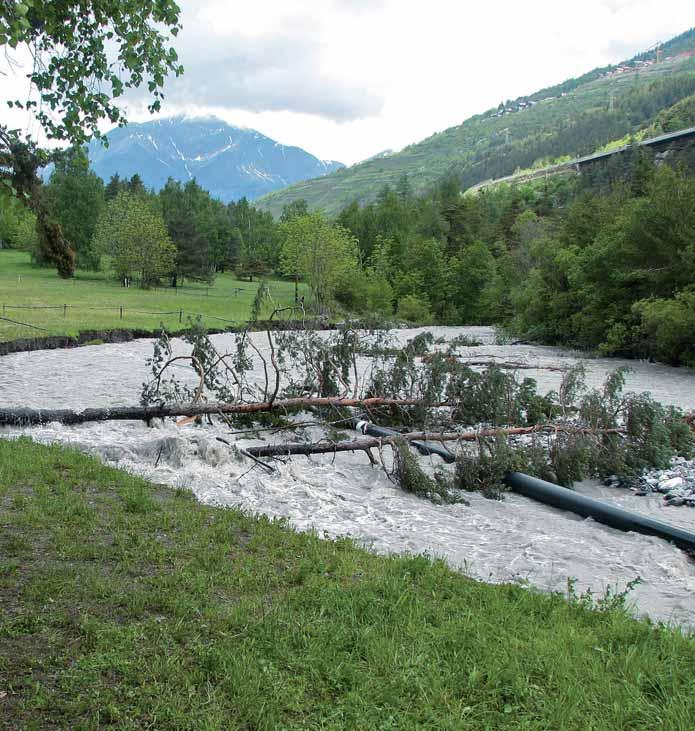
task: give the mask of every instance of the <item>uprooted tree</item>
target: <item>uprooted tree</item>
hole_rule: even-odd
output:
[[[624,393],[625,372],[621,369],[608,376],[602,390],[586,389],[582,367],[566,370],[558,390],[540,394],[535,380],[496,366],[474,369],[468,366],[457,342],[437,341],[425,331],[400,347],[391,334],[347,323],[333,331],[317,331],[299,321],[276,322],[283,315],[295,317],[304,313],[291,308],[274,312],[270,322],[281,328],[230,333],[226,352],[220,352],[199,322],[193,322],[180,343],[163,331],[148,362],[150,378],[143,386],[140,406],[66,411],[0,410],[0,425],[55,422],[76,423],[92,420],[186,417],[179,424],[219,421],[236,437],[270,435],[273,443],[244,451],[255,459],[361,451],[405,489],[441,501],[460,500],[464,490],[479,490],[497,496],[507,471],[520,471],[567,486],[582,478],[618,475],[627,483],[637,480],[646,467],[666,467],[673,455],[690,455],[692,448],[691,428],[678,410],[658,404],[647,394]],[[435,456],[424,472],[409,445],[428,453],[436,443],[445,444],[455,468],[445,468]],[[388,436],[351,438],[344,430],[354,427],[357,418],[398,430]],[[292,435],[278,442],[279,434]]]
[[[166,334],[157,342],[150,363],[152,378],[143,388],[142,404],[149,407],[174,403],[224,404],[217,413],[232,430],[259,435],[258,427],[293,434],[295,440],[247,450],[255,457],[363,451],[404,488],[440,501],[460,500],[461,490],[500,491],[505,473],[518,470],[568,486],[580,479],[618,474],[627,482],[635,480],[647,466],[665,467],[674,454],[690,455],[693,447],[691,429],[677,409],[660,405],[647,394],[624,393],[625,373],[621,368],[608,376],[601,390],[587,389],[581,365],[565,371],[559,389],[542,396],[535,380],[495,366],[476,371],[464,363],[455,345],[435,341],[431,333],[422,333],[399,348],[387,331],[361,329],[349,323],[329,333],[302,327],[254,334],[246,331],[233,334],[233,347],[222,355],[198,324],[184,337],[191,347],[190,354],[176,355]],[[456,458],[453,474],[437,469],[431,477],[420,469],[407,445],[444,442]],[[391,437],[349,438],[334,430],[354,426],[356,416],[397,428],[402,432]],[[307,426],[323,425],[326,437],[318,442],[295,439]],[[190,365],[196,378],[185,382],[171,367],[183,359]],[[393,452],[393,464],[389,467],[382,452],[388,446]]]

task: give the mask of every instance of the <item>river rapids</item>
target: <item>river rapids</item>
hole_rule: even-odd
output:
[[[71,427],[55,424],[24,429],[1,428],[0,437],[28,434],[38,442],[60,442],[95,455],[105,463],[142,476],[154,482],[191,489],[201,502],[289,519],[294,528],[329,537],[350,536],[369,549],[382,553],[407,552],[441,557],[470,576],[490,582],[521,582],[545,591],[565,591],[570,577],[579,593],[590,590],[597,595],[624,590],[628,582],[639,577],[641,582],[628,596],[636,614],[690,628],[695,627],[695,563],[681,550],[658,538],[622,532],[508,493],[501,503],[471,493],[468,505],[436,505],[399,490],[380,469],[371,467],[364,454],[345,453],[280,462],[272,475],[239,458],[215,437],[230,439],[227,426],[176,427],[171,421],[150,427],[140,422],[102,422]],[[0,358],[0,403],[5,407],[72,408],[136,404],[148,372],[145,362],[152,352],[152,341],[141,340],[128,343],[20,353]],[[571,350],[527,345],[498,345],[490,328],[427,328],[437,337],[471,336],[484,344],[460,349],[460,355],[526,363],[533,366],[567,366],[581,360],[586,368],[588,386],[599,386],[608,372],[620,366],[630,367],[626,390],[649,391],[656,400],[686,409],[695,409],[695,370],[641,362],[588,358]],[[575,486],[582,493],[695,532],[695,509],[667,507],[659,494],[640,497],[628,491],[588,481]],[[561,372],[525,369],[520,375],[535,377],[542,392],[559,387]],[[211,338],[221,353],[231,346],[230,335],[216,335]],[[402,343],[422,330],[401,330],[394,334]],[[237,443],[243,447],[262,443],[247,439]],[[420,459],[437,466],[437,456]]]

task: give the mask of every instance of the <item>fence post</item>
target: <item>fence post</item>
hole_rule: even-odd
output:
[[[63,312],[64,318],[66,318],[67,310],[67,304],[64,304],[63,307]]]
[[[182,321],[182,309],[180,309],[179,314],[179,323],[183,322]]]
[[[2,307],[2,311],[3,317],[6,313],[6,304],[3,303]]]
[[[122,321],[123,317],[123,306],[121,306],[119,307],[120,313],[120,318]]]

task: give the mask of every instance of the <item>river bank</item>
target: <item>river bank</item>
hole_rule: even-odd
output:
[[[566,593],[545,594],[515,585],[491,585],[468,578],[440,561],[410,556],[376,556],[347,540],[329,541],[290,529],[287,524],[232,509],[222,510],[198,503],[189,490],[162,488],[108,467],[76,451],[0,439],[0,510],[2,557],[0,609],[0,726],[11,728],[97,728],[110,724],[122,729],[344,728],[597,729],[688,729],[695,713],[691,682],[695,669],[692,636],[631,619],[618,598],[598,603]]]
[[[491,501],[473,492],[468,505],[435,505],[399,490],[379,469],[372,468],[363,455],[342,454],[278,463],[275,474],[266,474],[235,458],[233,450],[215,440],[218,436],[229,440],[228,429],[220,424],[177,427],[170,422],[154,424],[152,428],[136,421],[67,427],[56,424],[30,429],[2,429],[1,436],[29,435],[38,442],[67,444],[97,457],[105,463],[155,482],[192,490],[201,502],[288,519],[295,528],[333,537],[349,537],[379,553],[408,552],[443,557],[453,567],[490,582],[520,582],[548,591],[563,591],[569,576],[577,580],[577,591],[621,591],[639,575],[643,582],[631,593],[638,614],[691,627],[695,613],[695,573],[685,553],[659,539],[622,533],[509,494],[503,502]],[[3,382],[0,389],[4,406],[83,408],[137,403],[142,384],[149,377],[145,360],[152,355],[152,341],[140,340],[128,343],[86,347],[72,350],[20,353],[3,358]],[[563,373],[544,366],[566,367],[580,360],[585,364],[589,385],[600,385],[608,369],[623,363],[604,359],[582,359],[582,355],[556,348],[498,344],[490,328],[431,328],[436,336],[451,339],[464,334],[483,345],[458,349],[461,358],[521,361],[530,367],[522,375],[536,378],[542,391],[558,388]],[[695,408],[695,372],[647,363],[633,363],[635,370],[628,375],[627,388],[636,391],[651,390],[655,399],[687,409]],[[695,510],[668,507],[659,493],[640,497],[630,491],[587,482],[576,486],[581,492],[694,532]],[[224,352],[231,344],[231,335],[214,335],[215,346]],[[243,448],[261,443],[252,435],[245,435],[237,444]],[[430,471],[438,466],[438,457],[420,459],[422,467]],[[422,330],[406,330],[395,333],[400,342],[411,338]],[[253,335],[260,350],[268,355],[265,335]],[[184,352],[183,344],[173,341],[175,354]]]
[[[74,335],[57,335],[18,339],[0,342],[0,356],[31,351],[68,349],[85,346],[126,343],[135,340],[153,340],[161,335],[162,327],[152,329],[128,329],[120,328],[104,330],[83,330]],[[206,332],[211,335],[248,330],[250,332],[312,327],[312,321],[283,321],[263,320],[239,326],[230,325],[220,328],[206,327]],[[317,320],[314,327],[321,330],[334,329],[337,325]],[[189,325],[183,325],[166,330],[175,336],[189,329]]]

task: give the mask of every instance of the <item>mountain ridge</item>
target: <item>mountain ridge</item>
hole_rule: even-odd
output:
[[[225,202],[246,198],[253,200],[272,191],[299,181],[324,175],[343,167],[342,163],[321,160],[298,147],[284,145],[255,130],[230,124],[214,116],[196,117],[182,115],[127,125],[107,132],[108,148],[93,140],[87,148],[91,167],[106,183],[114,173],[126,178],[138,173],[148,188],[161,189],[169,177],[184,183],[193,178],[214,196]]]
[[[470,117],[461,124],[434,134],[391,155],[367,160],[319,179],[304,181],[264,196],[256,204],[278,216],[285,205],[301,198],[306,199],[310,207],[334,215],[354,201],[364,205],[374,200],[385,184],[394,186],[405,173],[415,194],[424,192],[449,172],[455,174],[464,188],[486,180],[513,174],[517,168],[529,168],[546,158],[552,159],[566,155],[574,157],[590,154],[604,145],[640,130],[652,123],[659,112],[695,92],[695,29],[691,29],[662,44],[659,50],[640,53],[620,64],[598,67],[585,74],[545,88]]]

